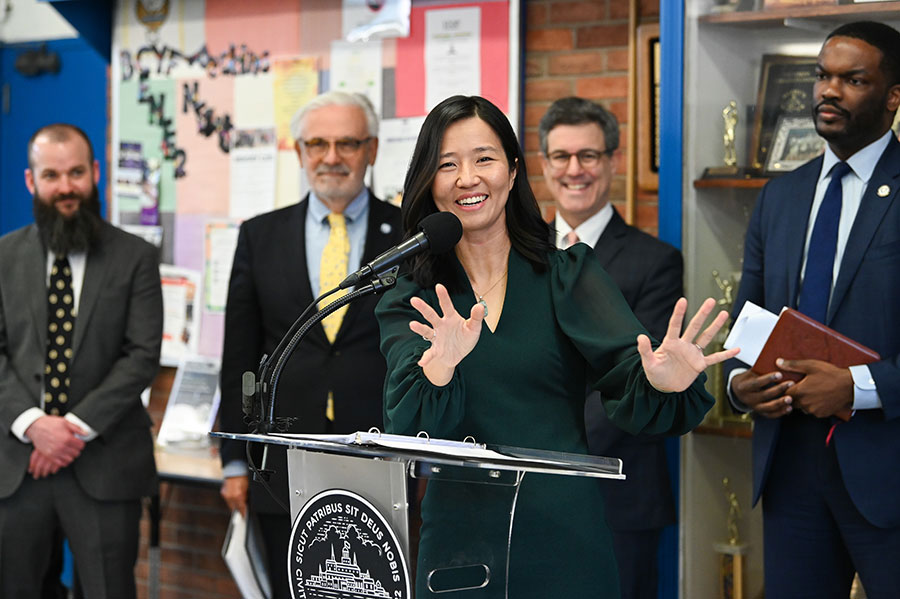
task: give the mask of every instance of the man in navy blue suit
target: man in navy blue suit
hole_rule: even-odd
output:
[[[748,300],[777,313],[783,306],[795,307],[881,354],[879,362],[842,369],[818,360],[782,360],[778,368],[805,375],[797,384],[784,380],[780,371],[759,375],[737,369],[730,372],[729,388],[734,404],[755,414],[753,445],[754,502],[763,498],[766,599],[847,598],[854,572],[858,572],[870,599],[900,597],[900,430],[900,158],[900,143],[889,129],[900,104],[900,32],[874,21],[842,24],[828,36],[818,56],[813,115],[817,132],[828,142],[824,155],[767,184],[762,190],[748,228],[741,285],[735,306],[738,311]],[[847,423],[833,417],[845,408],[855,410]],[[830,221],[831,237],[823,232]]]

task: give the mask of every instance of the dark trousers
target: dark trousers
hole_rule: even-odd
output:
[[[291,597],[287,568],[288,552],[291,530],[291,520],[287,514],[276,514],[260,513],[256,514],[266,551],[266,561],[272,592],[273,599],[287,598]]]
[[[53,545],[50,551],[50,562],[44,578],[40,599],[64,599],[68,596],[68,591],[61,581],[61,577],[64,564],[64,538],[60,529],[54,535]]]
[[[617,563],[621,590],[621,599],[656,599],[658,595],[658,546],[662,528],[649,530],[612,531],[613,545]]]
[[[858,572],[869,599],[900,598],[900,527],[885,529],[870,524],[856,509],[844,485],[833,444],[826,446],[825,441],[831,421],[798,414],[785,417],[763,496],[765,591],[766,599],[847,599],[854,573]],[[884,468],[896,468],[897,464],[883,464]]]
[[[92,599],[127,599],[136,597],[134,567],[137,560],[141,501],[103,502],[87,496],[75,479],[69,467],[46,479],[34,480],[28,475],[13,495],[0,501],[0,597],[7,599],[32,599],[40,596],[61,531],[69,541],[80,583],[86,595]]]

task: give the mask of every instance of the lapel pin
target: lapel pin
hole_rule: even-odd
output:
[[[887,197],[890,193],[890,187],[887,185],[881,185],[876,192],[879,197]]]
[[[388,223],[385,222],[381,224],[380,229],[381,233],[385,234],[389,234],[392,230],[392,226]],[[879,190],[879,194],[880,192],[882,190]]]

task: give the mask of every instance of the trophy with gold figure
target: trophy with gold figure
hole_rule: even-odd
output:
[[[704,421],[705,426],[721,427],[727,424],[739,424],[743,426],[748,426],[753,422],[749,414],[737,414],[730,407],[726,392],[727,381],[725,380],[723,363],[718,363],[708,369],[708,390],[716,399],[716,403],[712,410],[708,413]],[[717,301],[717,307],[730,313],[732,309],[739,278],[739,272],[726,277],[721,276],[718,270],[713,270],[711,274],[722,295]],[[730,318],[710,343],[711,351],[721,351],[730,329]]]
[[[728,178],[745,176],[750,177],[746,169],[737,166],[736,137],[736,131],[739,118],[738,113],[737,102],[732,100],[722,109],[723,129],[723,165],[705,168],[702,178]]]
[[[738,524],[741,518],[741,510],[736,493],[731,490],[728,477],[722,480],[728,507],[728,511],[726,521],[727,541],[713,543],[714,549],[719,555],[719,599],[744,599],[744,561],[749,545],[740,542],[739,528]]]

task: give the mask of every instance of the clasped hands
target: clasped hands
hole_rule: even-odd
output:
[[[80,454],[86,443],[76,435],[84,436],[88,433],[75,424],[60,416],[46,415],[35,420],[24,433],[31,441],[34,447],[30,459],[28,473],[37,479],[52,475],[71,464]]]
[[[783,372],[777,371],[759,375],[750,370],[734,376],[731,382],[731,390],[734,397],[758,415],[768,418],[778,418],[790,413],[795,409],[819,418],[825,418],[852,407],[854,383],[850,369],[837,367],[825,361],[803,359],[791,360],[777,359],[776,364],[781,370],[803,374],[801,381],[784,380]]]
[[[703,303],[681,334],[681,329],[687,307],[687,300],[681,297],[676,304],[669,322],[668,330],[661,344],[654,351],[648,337],[643,334],[637,336],[637,347],[647,379],[653,387],[662,392],[676,392],[685,390],[705,368],[736,355],[740,350],[735,348],[706,355],[702,351],[712,340],[728,318],[728,314],[722,310],[705,330],[700,331],[715,306],[715,300],[709,298]],[[439,283],[435,288],[442,316],[421,298],[413,296],[411,304],[429,324],[413,321],[409,323],[410,330],[431,342],[431,346],[424,352],[418,363],[429,380],[437,386],[445,385],[451,380],[455,368],[476,345],[481,334],[484,308],[479,302],[472,307],[468,318],[463,318],[455,309],[445,287]]]

